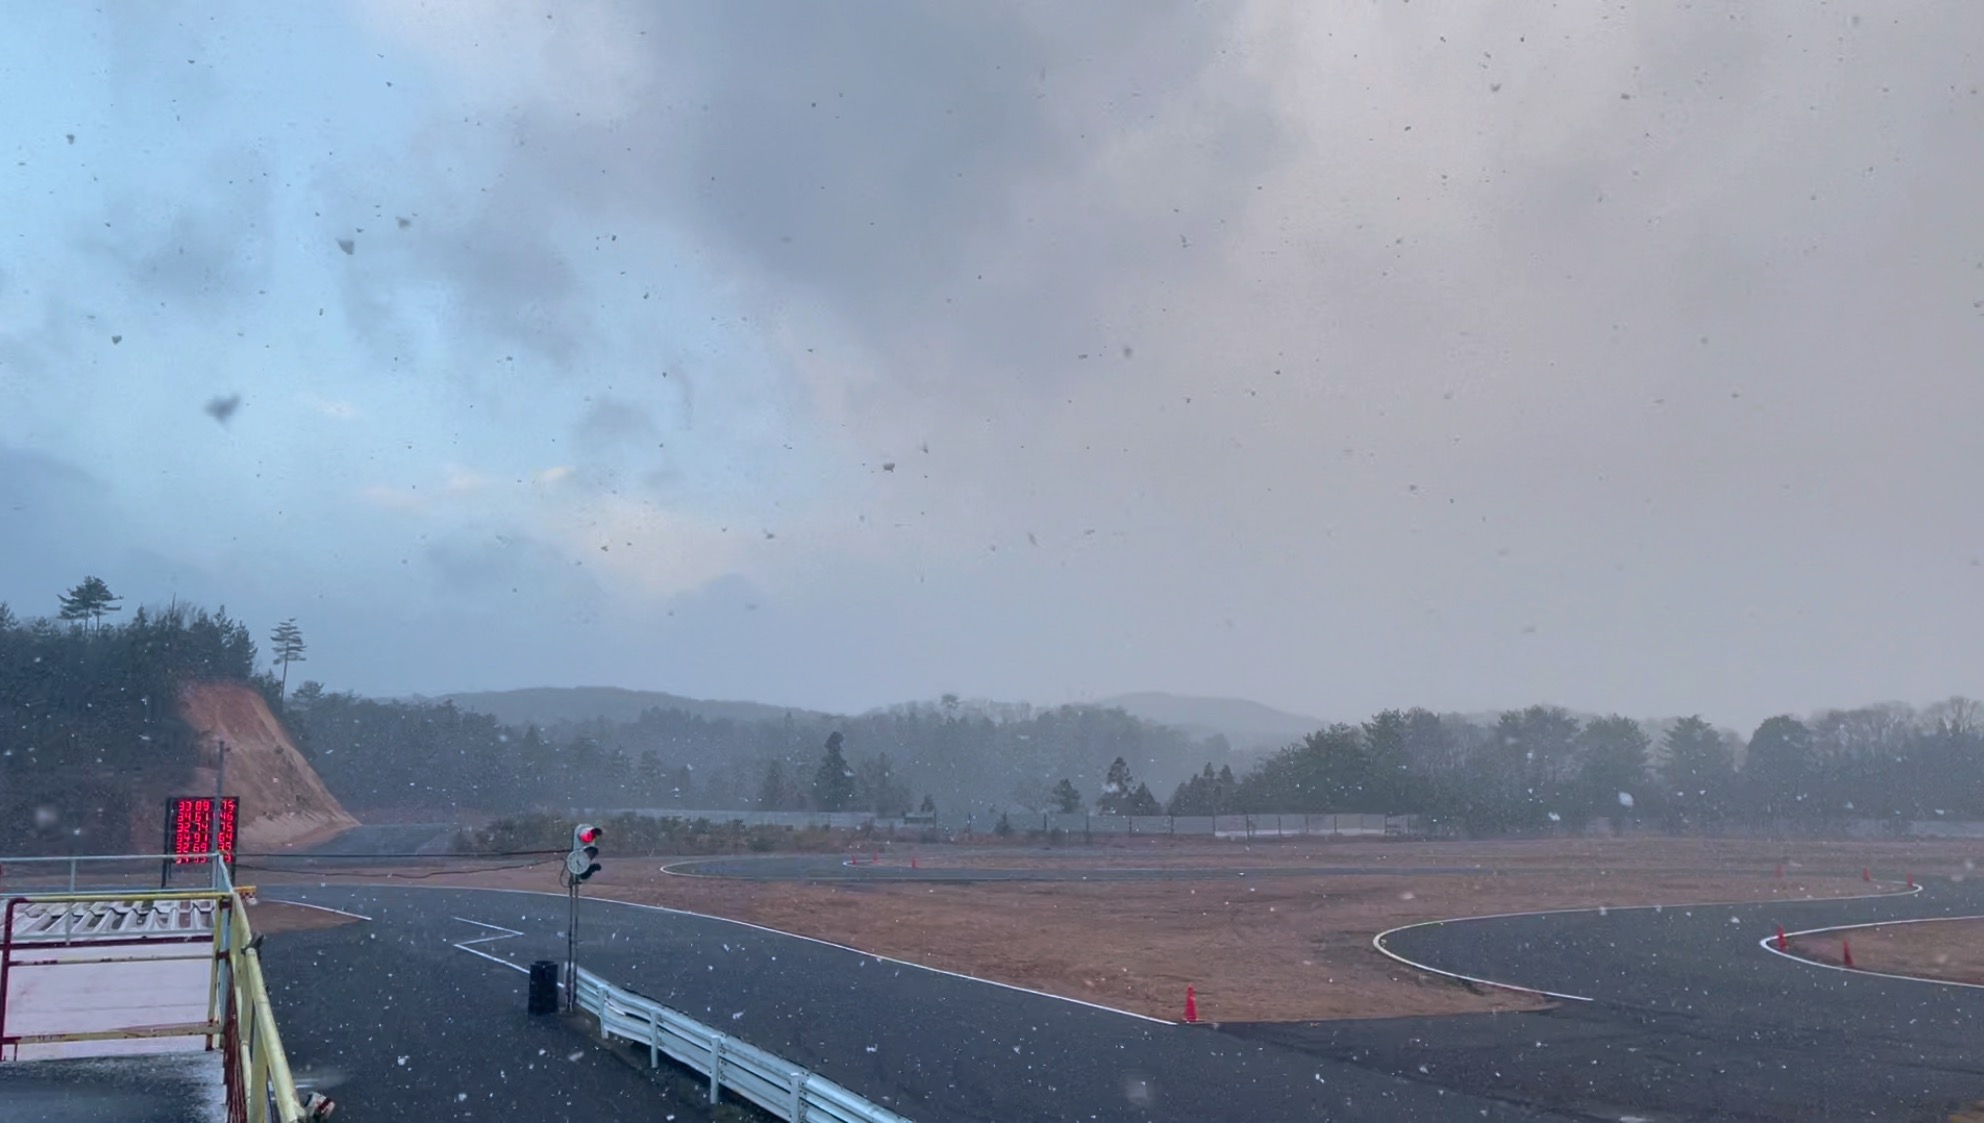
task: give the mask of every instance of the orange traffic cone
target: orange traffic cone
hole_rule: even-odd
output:
[[[1197,1023],[1199,1019],[1196,998],[1195,987],[1188,985],[1186,994],[1183,1019],[1186,1024]]]
[[[1855,965],[1850,946],[1850,940],[1842,938],[1842,965],[1847,968],[1852,969]]]

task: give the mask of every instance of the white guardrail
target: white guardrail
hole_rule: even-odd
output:
[[[906,1118],[874,1104],[828,1080],[747,1043],[728,1036],[646,997],[616,987],[581,967],[577,972],[577,1006],[598,1018],[602,1034],[647,1046],[654,1067],[664,1054],[709,1079],[710,1102],[716,1104],[724,1087],[789,1123],[910,1123]]]

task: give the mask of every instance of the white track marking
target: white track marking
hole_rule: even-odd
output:
[[[454,920],[491,930],[498,934],[455,943],[451,945],[457,949],[519,972],[528,974],[528,968],[482,951],[476,949],[470,945],[503,940],[523,936],[522,932],[496,925],[456,916]]]
[[[947,970],[871,952],[826,940],[738,920],[680,909],[602,897],[592,897],[587,899],[614,905],[710,920],[850,952],[865,958],[1051,999],[1159,1025],[1171,1026],[1179,1023],[1080,999]],[[561,899],[565,895],[533,890],[501,888],[429,885],[395,885],[375,883],[348,887],[354,889],[395,889],[507,893]],[[516,970],[527,972],[527,968],[486,956]],[[463,947],[474,954],[485,954]]]
[[[372,917],[349,911],[322,905],[269,897],[270,903],[279,903],[292,906],[316,910],[372,922]]]
[[[1511,991],[1571,1001],[1590,1002],[1595,1000],[1588,997],[1553,992],[1450,972],[1408,959],[1384,946],[1385,939],[1397,933],[1417,928],[1475,921],[1573,914],[1678,909],[1699,909],[1791,903],[1802,904],[1874,899],[1919,894],[1924,888],[1920,885],[1912,885],[1905,889],[1840,897],[1814,897],[1792,902],[1762,900],[1568,908],[1478,915],[1420,922],[1401,926],[1378,933],[1373,939],[1373,947],[1382,954],[1408,967],[1441,976]]]
[[[1568,1001],[1589,1002],[1594,1000],[1588,997],[1550,991],[1491,980],[1444,970],[1408,959],[1385,947],[1382,941],[1385,937],[1406,929],[1422,925],[1417,924],[1404,926],[1379,933],[1373,940],[1373,947],[1382,954],[1410,968],[1444,977],[1484,986],[1526,994]],[[1446,922],[1434,921],[1428,924],[1440,924]],[[1486,917],[1465,919],[1492,919]]]
[[[1778,949],[1775,945],[1777,938],[1773,933],[1758,942],[1766,951],[1806,966],[1837,971],[1848,974],[1971,989],[1984,989],[1984,984],[1872,971],[1821,962]],[[1892,926],[1953,921],[1984,920],[1984,915],[1970,915],[1918,918],[1872,922],[1824,927],[1784,933],[1787,940],[1801,936]]]

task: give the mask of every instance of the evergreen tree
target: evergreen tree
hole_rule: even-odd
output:
[[[120,611],[121,598],[115,596],[104,581],[94,576],[86,576],[82,582],[60,597],[60,619],[73,622],[89,621],[93,627],[100,628],[103,615]]]
[[[1670,828],[1698,829],[1720,821],[1734,786],[1733,755],[1718,732],[1698,715],[1682,718],[1663,737],[1664,759],[1659,767],[1669,811]]]
[[[1792,717],[1780,715],[1764,721],[1750,739],[1743,768],[1743,788],[1753,808],[1769,819],[1816,817],[1820,810],[1811,790],[1816,776],[1813,738],[1808,727]]]
[[[815,774],[813,784],[813,796],[816,808],[829,812],[838,812],[847,809],[855,794],[855,776],[843,753],[844,736],[836,730],[827,739],[821,762]]]
[[[1063,814],[1073,814],[1081,812],[1084,802],[1083,794],[1072,784],[1070,779],[1063,777],[1051,791],[1050,796],[1055,805],[1055,810]]]
[[[796,794],[787,776],[784,761],[773,758],[768,764],[759,788],[757,803],[760,810],[773,811],[789,810],[796,801]]]
[[[1616,715],[1592,721],[1577,734],[1581,758],[1575,786],[1578,794],[1570,805],[1580,820],[1593,816],[1618,818],[1637,805],[1636,793],[1641,791],[1647,778],[1647,754],[1650,742],[1638,723],[1626,717]]]
[[[306,644],[293,617],[280,622],[271,632],[272,655],[274,662],[281,667],[281,681],[279,689],[279,699],[286,699],[286,681],[290,663],[305,661]]]
[[[1101,791],[1096,800],[1096,811],[1101,814],[1126,814],[1134,792],[1135,781],[1125,759],[1119,755],[1109,765]]]

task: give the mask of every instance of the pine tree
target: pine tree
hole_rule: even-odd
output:
[[[842,749],[844,737],[836,730],[828,737],[820,766],[816,772],[813,784],[813,794],[816,808],[829,812],[843,811],[853,799],[855,792],[855,776],[846,759]]]
[[[1083,795],[1072,783],[1070,779],[1063,777],[1049,794],[1054,803],[1057,811],[1063,814],[1073,814],[1081,812],[1084,801]]]
[[[287,674],[291,663],[305,661],[306,645],[294,618],[290,618],[277,625],[271,633],[272,654],[274,661],[282,667],[280,697],[286,698],[286,686]]]
[[[1107,771],[1102,789],[1096,801],[1097,812],[1104,814],[1122,814],[1126,812],[1133,794],[1135,781],[1124,758],[1118,755],[1112,762]]]
[[[115,596],[104,581],[94,576],[86,576],[82,582],[60,597],[60,619],[74,622],[89,621],[93,627],[100,628],[103,615],[120,611],[121,598]]]

